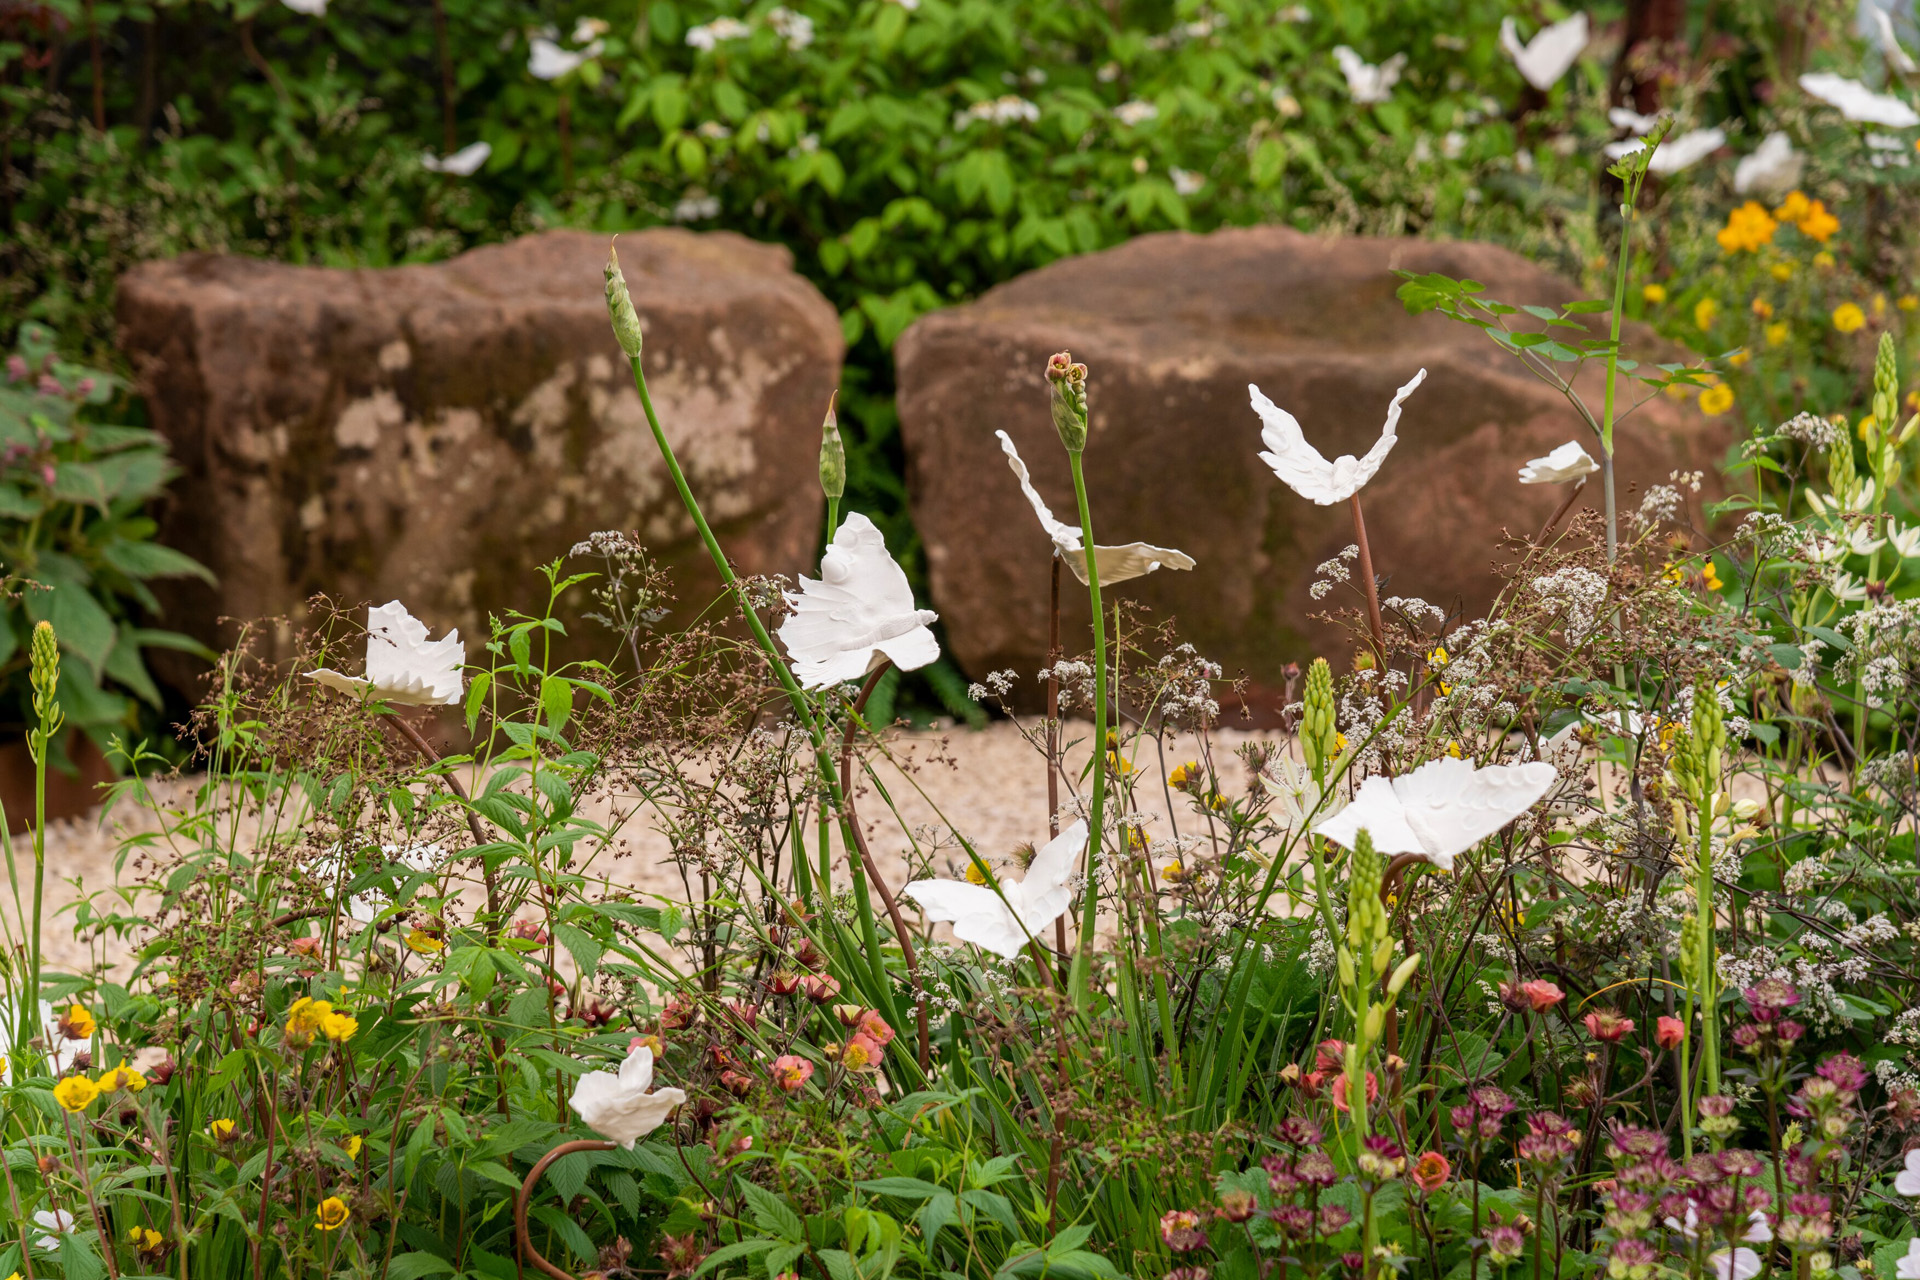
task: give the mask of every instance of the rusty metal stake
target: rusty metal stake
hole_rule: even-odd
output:
[[[515,1236],[520,1257],[533,1263],[538,1270],[553,1280],[576,1280],[573,1275],[556,1267],[533,1247],[528,1231],[527,1217],[528,1203],[533,1189],[551,1165],[564,1156],[583,1151],[607,1151],[616,1149],[619,1144],[610,1141],[581,1139],[563,1143],[555,1147],[535,1163],[523,1183],[515,1201],[514,1212]]]

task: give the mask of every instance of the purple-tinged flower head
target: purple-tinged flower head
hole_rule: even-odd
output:
[[[1544,1136],[1574,1136],[1578,1131],[1570,1121],[1551,1110],[1542,1110],[1531,1114],[1524,1120],[1530,1132]]]
[[[1211,1273],[1207,1268],[1195,1266],[1175,1268],[1167,1272],[1165,1280],[1211,1280]]]
[[[1356,1275],[1361,1272],[1364,1262],[1363,1254],[1358,1251],[1348,1251],[1340,1255],[1340,1263],[1343,1269]]]
[[[1779,1018],[1773,1025],[1774,1033],[1783,1045],[1792,1045],[1805,1035],[1805,1028],[1801,1023],[1789,1018]]]
[[[1222,1193],[1215,1211],[1215,1216],[1225,1221],[1236,1224],[1245,1222],[1253,1217],[1258,1207],[1257,1199],[1252,1192],[1232,1187]]]
[[[1685,1161],[1681,1166],[1680,1172],[1684,1179],[1697,1185],[1708,1185],[1719,1181],[1725,1176],[1712,1153],[1700,1153]]]
[[[1511,1098],[1502,1090],[1493,1086],[1478,1086],[1468,1091],[1468,1102],[1451,1109],[1450,1117],[1456,1130],[1464,1137],[1477,1138],[1482,1142],[1492,1142],[1499,1138],[1504,1120],[1515,1108]]]
[[[1610,1198],[1604,1221],[1607,1227],[1618,1234],[1625,1236],[1634,1235],[1649,1229],[1653,1222],[1655,1201],[1652,1195],[1644,1191],[1629,1189],[1616,1189]]]
[[[1484,1234],[1488,1250],[1488,1258],[1493,1265],[1503,1267],[1517,1260],[1524,1249],[1525,1231],[1517,1214],[1514,1222],[1503,1222],[1498,1212],[1494,1210]]]
[[[1816,1192],[1800,1192],[1788,1197],[1786,1211],[1790,1214],[1805,1217],[1815,1217],[1829,1215],[1831,1211],[1831,1199],[1827,1194]]]
[[[1607,1273],[1611,1280],[1650,1280],[1659,1266],[1659,1254],[1652,1243],[1639,1238],[1629,1237],[1616,1240],[1609,1255]]]
[[[1572,1157],[1576,1150],[1577,1144],[1571,1135],[1546,1135],[1530,1132],[1521,1136],[1516,1145],[1516,1154],[1519,1160],[1530,1168],[1536,1181],[1552,1175]]]
[[[1636,1159],[1667,1153],[1668,1147],[1667,1139],[1659,1131],[1631,1125],[1616,1120],[1609,1123],[1609,1131],[1606,1153],[1609,1158],[1618,1161]]]
[[[1160,1219],[1160,1234],[1164,1244],[1173,1252],[1189,1252],[1207,1248],[1208,1240],[1200,1215],[1192,1210],[1170,1210]]]
[[[1267,1211],[1267,1216],[1279,1234],[1290,1239],[1305,1240],[1313,1234],[1314,1217],[1311,1211],[1303,1206],[1289,1204],[1274,1207]]]
[[[1308,1187],[1323,1188],[1333,1185],[1338,1179],[1338,1172],[1330,1158],[1322,1152],[1312,1151],[1300,1157],[1294,1168],[1295,1176]]]
[[[1677,1224],[1685,1224],[1685,1228],[1690,1229],[1697,1226],[1703,1216],[1695,1193],[1674,1188],[1659,1199],[1659,1214],[1671,1229]]]
[[[1318,1147],[1323,1140],[1323,1131],[1315,1121],[1303,1116],[1289,1116],[1276,1125],[1276,1137],[1283,1143],[1298,1147]]]
[[[91,395],[97,384],[95,379],[91,376],[83,376],[76,384],[74,389],[77,396],[84,397]]]
[[[1841,1052],[1831,1056],[1821,1063],[1816,1069],[1818,1075],[1832,1082],[1839,1089],[1849,1094],[1857,1094],[1864,1086],[1870,1075],[1862,1062],[1849,1053]]]
[[[1318,1231],[1323,1236],[1332,1236],[1348,1225],[1352,1220],[1352,1214],[1340,1205],[1321,1205],[1318,1216]]]
[[[9,382],[19,382],[25,380],[29,375],[30,371],[28,363],[19,353],[8,356],[6,363],[6,371]]]
[[[1743,990],[1742,995],[1752,1016],[1758,1021],[1765,1023],[1773,1020],[1786,1010],[1797,1005],[1801,999],[1800,993],[1790,984],[1778,978],[1769,978]]]
[[[1301,1184],[1294,1171],[1293,1162],[1285,1157],[1269,1156],[1262,1160],[1262,1167],[1269,1173],[1269,1189],[1277,1196],[1289,1196],[1295,1192]]]
[[[65,396],[65,389],[57,378],[48,373],[43,373],[38,379],[36,389],[40,395],[51,397]]]
[[[1698,1099],[1699,1114],[1704,1118],[1723,1118],[1731,1115],[1735,1105],[1733,1097],[1725,1095],[1708,1095]]]
[[[1741,1051],[1751,1053],[1757,1051],[1762,1039],[1762,1029],[1759,1024],[1750,1023],[1739,1025],[1732,1030],[1729,1037],[1732,1044]]]
[[[1385,1182],[1398,1177],[1405,1168],[1404,1152],[1387,1135],[1375,1134],[1366,1138],[1356,1162],[1359,1173],[1376,1183]]]

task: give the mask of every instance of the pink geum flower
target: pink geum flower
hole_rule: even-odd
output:
[[[876,1010],[869,1009],[862,1013],[855,1024],[860,1034],[864,1034],[881,1047],[888,1045],[895,1036],[895,1031]]]
[[[1160,1223],[1160,1233],[1164,1244],[1173,1252],[1192,1252],[1207,1247],[1208,1240],[1200,1214],[1191,1210],[1171,1210],[1162,1216]]]
[[[1602,1009],[1586,1014],[1584,1021],[1586,1028],[1591,1036],[1604,1042],[1617,1043],[1633,1032],[1636,1025],[1633,1019],[1623,1017],[1616,1010]]]
[[[1536,1013],[1544,1012],[1558,1004],[1565,998],[1563,991],[1550,981],[1535,979],[1519,985],[1519,991],[1526,999],[1531,1010]]]
[[[1662,1016],[1657,1019],[1656,1030],[1656,1041],[1663,1049],[1672,1050],[1677,1048],[1686,1040],[1687,1030],[1684,1022],[1670,1016]]]
[[[802,1088],[814,1072],[814,1064],[807,1059],[796,1055],[788,1054],[776,1058],[771,1067],[772,1080],[783,1092],[792,1093]]]
[[[1348,1078],[1344,1072],[1334,1078],[1331,1088],[1331,1096],[1334,1107],[1339,1111],[1344,1112],[1348,1111]],[[1377,1080],[1373,1072],[1369,1071],[1365,1073],[1365,1085],[1366,1101],[1370,1105],[1377,1101],[1379,1093]]]
[[[1444,1155],[1436,1151],[1429,1151],[1422,1154],[1413,1165],[1411,1176],[1414,1183],[1421,1191],[1430,1194],[1439,1190],[1448,1180],[1452,1171],[1450,1163]]]

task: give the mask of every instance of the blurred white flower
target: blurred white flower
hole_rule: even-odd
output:
[[[1003,429],[996,432],[1009,465],[1048,537],[1067,566],[1084,585],[1088,579],[1082,529],[1056,519],[1033,485],[1026,467],[1010,437]],[[1118,583],[1167,567],[1179,570],[1191,570],[1196,562],[1182,551],[1139,542],[1117,546],[1096,546],[1094,558],[1103,586]]]
[[[1865,584],[1844,571],[1835,570],[1828,584],[1829,594],[1837,601],[1844,603],[1858,603],[1864,601],[1867,596]]]
[[[1754,152],[1740,160],[1736,166],[1733,180],[1735,192],[1743,196],[1752,193],[1779,194],[1786,192],[1799,182],[1805,157],[1796,151],[1787,135],[1781,132],[1769,133]]]
[[[704,52],[713,50],[720,42],[745,38],[751,35],[751,28],[745,23],[731,17],[720,17],[709,23],[692,27],[686,32],[685,43],[689,46]]]
[[[920,0],[889,0],[889,2],[897,4],[905,11],[912,12],[916,11],[920,6]]]
[[[1573,65],[1588,43],[1589,27],[1586,12],[1580,12],[1569,18],[1543,28],[1523,45],[1518,39],[1516,26],[1511,16],[1502,20],[1499,36],[1501,45],[1528,83],[1541,92],[1551,89]]]
[[[597,41],[582,50],[568,50],[546,36],[534,36],[529,43],[529,73],[536,78],[547,81],[556,80],[576,70],[587,61],[601,53],[602,44]]]
[[[1598,465],[1577,441],[1569,441],[1542,457],[1531,460],[1520,469],[1519,482],[1523,484],[1556,484],[1579,479],[1598,470]]]
[[[822,689],[861,678],[885,656],[904,672],[924,666],[939,658],[939,644],[927,626],[938,619],[935,612],[916,608],[906,575],[886,550],[883,536],[865,515],[849,513],[823,557],[820,580],[800,577],[800,591],[784,597],[792,611],[777,631],[793,662],[795,675],[806,689]]]
[[[39,1002],[41,1038],[47,1046],[45,1053],[47,1070],[54,1075],[63,1073],[73,1066],[78,1054],[89,1047],[90,1041],[68,1039],[58,1029],[62,1014],[48,1002],[43,1000]],[[4,1069],[0,1071],[0,1083],[11,1084],[14,1078],[14,1065],[17,1058],[13,1041],[16,1020],[11,1002],[0,1000],[0,1059],[4,1059]]]
[[[1201,174],[1176,167],[1169,167],[1169,177],[1176,192],[1183,197],[1195,195],[1204,188],[1206,179]]]
[[[1825,515],[1869,510],[1872,506],[1876,490],[1875,480],[1867,479],[1863,482],[1858,482],[1854,491],[1848,495],[1823,494],[1811,487],[1806,490],[1807,501],[1816,514]]]
[[[693,222],[710,220],[718,216],[722,207],[718,197],[694,189],[676,201],[671,211],[671,219],[676,222]]]
[[[1905,140],[1894,136],[1876,133],[1870,133],[1865,136],[1865,142],[1870,152],[1869,161],[1874,168],[1881,169],[1889,167],[1906,168],[1911,162],[1911,152]]]
[[[1299,3],[1281,8],[1274,16],[1277,21],[1289,23],[1304,23],[1311,20],[1311,13],[1307,6]]]
[[[1392,87],[1397,83],[1408,60],[1405,52],[1397,53],[1377,65],[1367,63],[1356,51],[1345,45],[1339,45],[1332,52],[1346,81],[1351,98],[1356,104],[1367,105],[1390,100]]]
[[[427,626],[413,617],[398,600],[369,610],[365,677],[351,677],[326,668],[306,673],[308,677],[339,691],[405,705],[450,705],[459,702],[463,686],[464,647],[455,629],[438,641],[429,641]]]
[[[1861,7],[1869,11],[1876,41],[1889,68],[1904,74],[1911,74],[1920,68],[1900,44],[1894,28],[1891,14],[1885,9],[1870,1]]]
[[[464,177],[469,176],[478,171],[490,157],[492,150],[490,143],[479,140],[441,159],[428,153],[421,158],[422,167],[429,171]]]
[[[1033,122],[1039,120],[1040,110],[1036,104],[1017,95],[1007,94],[998,98],[976,102],[953,116],[954,132],[962,132],[975,122],[985,122],[1004,125],[1022,122]]]
[[[1648,165],[1648,171],[1656,174],[1667,175],[1684,170],[1725,145],[1726,137],[1724,130],[1715,127],[1690,131],[1662,142]],[[1609,144],[1603,149],[1608,158],[1616,160],[1640,152],[1648,145],[1644,138],[1635,138]]]
[[[41,1235],[34,1241],[35,1247],[45,1251],[56,1251],[62,1246],[58,1236],[78,1234],[78,1226],[72,1214],[60,1209],[35,1211],[32,1215],[34,1226],[48,1233]]]
[[[698,136],[710,140],[724,140],[730,138],[733,132],[730,127],[720,121],[703,121],[695,131]]]
[[[1920,1280],[1920,1235],[1909,1241],[1907,1253],[1897,1258],[1895,1275],[1897,1280]]]
[[[1136,99],[1121,104],[1113,108],[1112,115],[1127,127],[1136,127],[1143,123],[1157,118],[1159,113],[1157,105],[1151,102]]]
[[[1889,530],[1887,541],[1902,558],[1908,559],[1920,557],[1920,525],[1906,526],[1891,524]]]
[[[685,1092],[677,1088],[664,1088],[650,1092],[654,1064],[652,1050],[643,1044],[630,1052],[617,1072],[592,1071],[578,1078],[568,1105],[590,1129],[630,1150],[638,1140],[664,1123],[673,1110],[686,1102]]]
[[[1831,73],[1809,73],[1799,77],[1799,86],[1810,95],[1838,109],[1848,121],[1892,128],[1905,128],[1920,124],[1920,114],[1905,102],[1891,95],[1874,93],[1858,81]]]
[[[1262,441],[1268,448],[1258,456],[1299,495],[1319,505],[1332,505],[1350,498],[1372,479],[1397,441],[1397,426],[1404,401],[1426,378],[1424,367],[1395,393],[1379,441],[1361,458],[1345,454],[1331,462],[1306,442],[1298,420],[1272,402],[1256,385],[1248,385],[1252,406],[1263,421]]]
[[[768,23],[785,42],[790,51],[799,51],[808,47],[814,40],[815,30],[813,19],[780,6],[773,9],[766,15]]]
[[[1072,879],[1087,843],[1088,825],[1080,819],[1038,849],[1021,882],[999,881],[996,888],[957,880],[934,879],[911,882],[902,891],[920,906],[929,920],[952,922],[955,937],[1011,960],[1072,904]]]
[[[1441,152],[1442,156],[1449,160],[1457,159],[1464,153],[1467,143],[1466,135],[1458,130],[1450,130],[1442,137]]]
[[[1608,110],[1608,121],[1616,128],[1625,130],[1633,136],[1641,136],[1647,134],[1659,122],[1662,113],[1642,114],[1625,107],[1615,107]]]
[[[1346,808],[1334,817],[1315,823],[1314,832],[1351,851],[1361,830],[1367,831],[1376,850],[1382,854],[1416,854],[1445,871],[1452,871],[1454,859],[1523,814],[1544,796],[1559,776],[1553,765],[1541,761],[1477,768],[1463,759],[1442,757],[1392,779],[1378,774],[1366,777]]]
[[[283,6],[295,12],[314,17],[325,17],[328,0],[282,0]]]

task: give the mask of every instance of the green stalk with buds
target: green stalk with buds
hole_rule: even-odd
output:
[[[1892,333],[1882,332],[1876,356],[1871,417],[1862,424],[1867,462],[1876,484],[1871,509],[1873,532],[1878,535],[1887,497],[1900,480],[1902,469],[1900,450],[1920,429],[1920,415],[1910,416],[1904,425],[1899,425],[1899,382],[1897,353]],[[1855,760],[1863,758],[1868,717],[1866,698],[1857,680],[1853,743]],[[1830,470],[1837,468],[1843,454],[1851,493],[1853,468],[1850,443],[1838,441],[1831,452]],[[1868,584],[1879,583],[1880,550],[1877,546],[1870,556],[1867,577]]]
[[[42,920],[44,895],[47,761],[51,741],[64,724],[64,716],[56,695],[61,667],[57,639],[52,623],[43,620],[35,625],[31,640],[31,687],[35,724],[28,732],[27,743],[35,768],[35,818],[32,836],[34,868],[27,968],[21,988],[22,998],[16,1012],[17,1030],[12,1043],[22,1052],[41,1033],[38,1027],[42,962]]]
[[[1716,956],[1712,832],[1716,814],[1732,812],[1732,798],[1720,786],[1727,732],[1712,677],[1703,675],[1696,683],[1687,733],[1678,738],[1673,764],[1675,779],[1694,813],[1697,864],[1694,869],[1695,909],[1682,930],[1679,954],[1681,974],[1687,985],[1686,1020],[1691,1029],[1696,994],[1701,1008],[1701,1050],[1705,1090],[1710,1094],[1720,1093],[1719,1030],[1717,1014],[1719,986]],[[1691,1155],[1690,1110],[1691,1068],[1687,1040],[1681,1042],[1682,1114],[1689,1117],[1685,1150]],[[1676,831],[1687,833],[1686,811],[1675,804]]]
[[[822,427],[822,440],[819,458],[819,475],[821,487],[827,503],[826,536],[830,544],[838,528],[840,503],[845,491],[847,469],[845,447],[837,423],[835,409],[836,396],[831,398]]]

